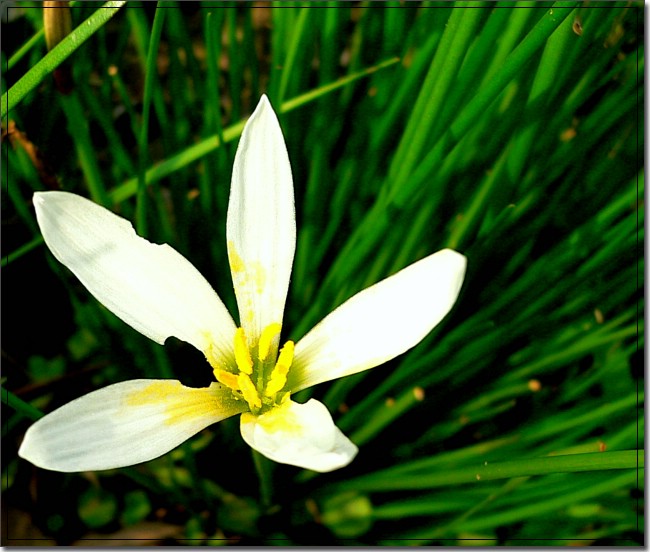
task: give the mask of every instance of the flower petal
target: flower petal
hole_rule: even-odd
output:
[[[38,222],[47,245],[57,259],[71,270],[88,290],[104,305],[121,319],[141,333],[161,344],[170,336],[174,336],[193,345],[205,353],[210,344],[225,355],[231,355],[235,325],[224,305],[209,284],[190,262],[167,244],[157,245],[137,236],[130,222],[102,207],[80,196],[65,192],[39,192],[34,195],[34,203]]]
[[[41,468],[64,472],[110,469],[127,466],[150,460],[166,453],[209,425],[245,410],[247,406],[234,398],[230,390],[215,382],[209,388],[189,388],[174,380],[150,380],[140,379],[114,384],[83,396],[59,408],[33,424],[28,430],[18,454]]]
[[[262,96],[258,106],[244,128],[235,159],[227,217],[227,236],[229,257],[240,316],[240,321],[251,343],[256,343],[264,329],[273,322],[281,324],[295,249],[296,235],[293,187],[290,163],[279,122],[266,96]]]
[[[390,277],[358,293],[326,317],[295,345],[294,361],[289,373],[287,388],[293,392],[380,365],[415,346],[443,319],[455,302],[463,282],[467,258],[453,250],[445,249],[416,262]]]
[[[346,466],[356,456],[358,449],[334,424],[326,406],[312,398],[306,404],[299,404],[289,400],[277,407],[259,416],[248,413],[242,414],[240,427],[243,438],[250,446],[272,460],[320,472],[327,472]]]

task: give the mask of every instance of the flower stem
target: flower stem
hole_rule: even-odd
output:
[[[260,481],[260,496],[263,508],[267,509],[272,505],[272,493],[271,472],[269,460],[257,451],[253,449],[252,450],[254,464]]]

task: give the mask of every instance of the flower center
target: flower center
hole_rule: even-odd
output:
[[[286,399],[287,392],[281,392],[287,381],[287,376],[293,360],[294,350],[294,341],[287,341],[278,354],[278,347],[277,343],[282,325],[274,322],[265,328],[256,344],[249,344],[243,328],[238,328],[235,333],[234,342],[235,366],[225,369],[213,365],[214,374],[218,381],[232,390],[236,398],[247,401],[252,413],[258,415],[279,404]]]

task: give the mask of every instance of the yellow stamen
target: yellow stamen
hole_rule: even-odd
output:
[[[276,368],[282,365],[287,367],[287,369],[290,367],[293,361],[294,353],[294,341],[287,341],[281,350],[279,357],[276,364]]]
[[[258,357],[260,361],[265,361],[268,355],[270,347],[275,337],[280,334],[281,328],[281,324],[277,323],[272,323],[266,327],[263,331],[259,340],[258,349]]]
[[[249,375],[244,373],[240,373],[237,377],[237,382],[245,400],[246,400],[251,408],[261,408],[261,400],[253,383]]]
[[[216,379],[221,383],[225,385],[234,391],[238,391],[240,388],[238,383],[238,379],[236,375],[221,369],[215,369],[214,372]]]
[[[287,379],[287,375],[292,363],[294,354],[294,344],[292,341],[288,341],[281,350],[277,363],[273,370],[265,391],[265,395],[270,397],[282,389],[286,383]]]
[[[235,358],[237,366],[241,372],[249,375],[252,374],[253,363],[250,354],[247,344],[246,336],[244,331],[241,327],[236,330],[234,341]]]

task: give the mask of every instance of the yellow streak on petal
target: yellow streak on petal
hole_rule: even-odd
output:
[[[227,245],[229,259],[230,261],[231,271],[234,273],[238,273],[244,271],[245,265],[243,260],[236,251],[233,241],[229,241]]]
[[[258,357],[260,361],[265,361],[268,355],[270,347],[275,337],[280,334],[281,328],[281,324],[277,323],[272,323],[266,327],[263,331],[261,336],[259,340],[258,349]]]
[[[250,354],[248,347],[245,333],[243,328],[238,328],[235,334],[234,343],[235,357],[236,363],[240,371],[246,374],[252,374],[253,363]]]
[[[211,367],[215,370],[227,363],[222,353],[217,349],[215,347],[212,342],[214,340],[210,337],[208,337],[209,345],[204,352],[206,358]]]
[[[262,295],[264,291],[266,280],[266,271],[261,264],[256,262],[257,263],[253,263],[251,274],[252,277],[256,286],[256,290],[258,294]]]
[[[261,400],[258,393],[256,388],[253,383],[249,375],[244,373],[240,373],[237,377],[237,381],[245,400],[247,401],[251,409],[256,408],[261,408]]]
[[[262,264],[256,261],[246,261],[238,254],[232,241],[228,241],[228,253],[233,280],[236,280],[238,286],[246,287],[252,282],[255,286],[255,291],[259,294],[263,293],[266,281],[266,270]]]
[[[265,391],[265,395],[270,397],[282,389],[286,383],[287,379],[287,375],[292,363],[294,354],[294,341],[288,341],[281,350],[277,363],[273,370]]]
[[[187,388],[177,381],[170,380],[168,381],[153,381],[147,386],[132,393],[125,398],[125,405],[130,406],[158,406],[165,417],[164,422],[169,425],[182,422],[187,422],[188,418],[209,416],[213,415],[220,418],[224,408],[223,401],[209,388]]]
[[[251,305],[252,303],[246,307],[246,310],[242,317],[244,319],[250,324],[252,324],[255,318],[255,313]]]
[[[248,423],[255,422],[261,426],[266,432],[271,433],[280,431],[286,434],[294,433],[298,434],[303,432],[303,428],[297,416],[290,408],[291,402],[287,400],[261,415],[256,416],[251,413],[242,413],[242,423]]]

